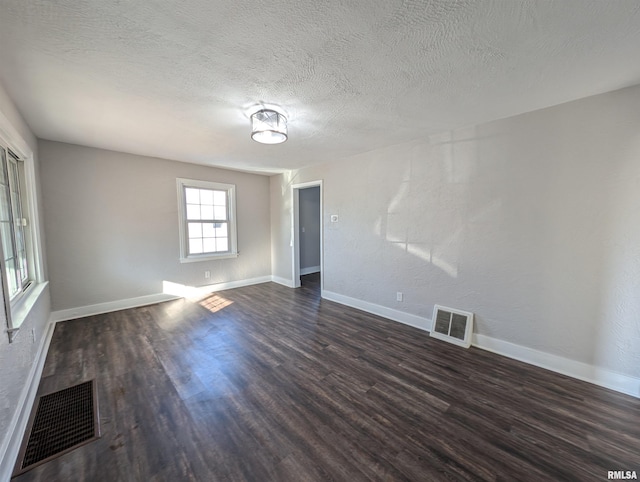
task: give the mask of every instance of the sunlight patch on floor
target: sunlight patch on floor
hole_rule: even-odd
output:
[[[227,299],[217,294],[212,294],[212,295],[198,302],[198,304],[213,313],[215,313],[225,308],[233,303],[233,301]]]

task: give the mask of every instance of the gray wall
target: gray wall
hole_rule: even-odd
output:
[[[324,195],[324,287],[327,291],[430,319],[435,302],[476,313],[476,333],[633,377],[640,377],[640,177],[640,85],[507,119],[449,132],[283,175],[271,180],[272,218],[284,226],[290,225],[290,184],[322,179]],[[291,248],[286,229],[272,229],[274,275],[291,278]],[[404,292],[404,302],[395,302],[396,291]],[[329,223],[331,213],[340,215],[339,223]]]
[[[270,230],[271,240],[271,270],[274,281],[288,284],[293,286],[293,277],[291,260],[293,247],[292,228],[292,219],[290,213],[292,208],[291,199],[291,177],[288,173],[278,175],[270,176],[270,208],[271,226]]]
[[[318,186],[299,190],[299,216],[300,264],[301,271],[307,269],[316,268],[320,266],[320,190]],[[318,270],[310,271],[307,272],[313,272]]]
[[[67,309],[154,294],[163,292],[163,281],[195,286],[248,279],[271,275],[270,241],[269,178],[264,176],[48,141],[40,141],[39,147],[42,160],[42,183],[53,310]],[[236,184],[239,258],[182,264],[179,261],[178,212],[176,185],[177,177]],[[205,270],[211,271],[211,280],[204,279]]]
[[[11,421],[15,419],[22,408],[20,402],[27,383],[29,373],[36,359],[38,350],[46,333],[47,324],[50,314],[49,290],[46,288],[23,323],[14,342],[9,345],[6,330],[6,322],[4,305],[0,306],[0,322],[1,326],[0,335],[0,479],[7,464],[15,461],[4,460],[5,452],[9,443]],[[36,176],[38,181],[39,169],[36,139],[18,112],[2,85],[0,85],[0,115],[8,122],[34,153]],[[39,196],[39,186],[37,186],[38,194],[38,205],[42,206]],[[0,296],[0,303],[4,302]]]

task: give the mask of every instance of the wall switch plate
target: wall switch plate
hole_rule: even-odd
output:
[[[404,301],[403,300],[403,293],[401,292],[397,292],[396,296],[396,300],[400,302]]]
[[[331,215],[330,217],[330,221],[333,223],[338,222],[339,217],[337,216],[339,215]]]
[[[210,279],[211,275],[211,272],[208,270],[207,269],[204,273],[204,278],[206,279]]]

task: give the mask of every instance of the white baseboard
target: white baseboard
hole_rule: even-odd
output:
[[[618,373],[588,364],[501,340],[478,334],[474,334],[472,344],[476,347],[539,367],[629,395],[640,398],[640,379]]]
[[[477,347],[500,355],[597,385],[635,397],[640,399],[640,379],[601,368],[505,341],[479,334],[474,334],[472,344]],[[325,290],[322,294],[323,298],[418,328],[429,332],[432,325],[432,320],[353,298]]]
[[[108,302],[68,309],[55,311],[51,313],[51,317],[54,322],[58,322],[100,314],[148,305],[180,298],[180,296],[162,293],[132,298]]]
[[[300,271],[300,275],[304,275],[316,273],[321,271],[321,267],[319,266],[314,266],[312,267],[301,268]]]
[[[285,278],[283,278],[276,276],[271,276],[271,281],[272,281],[278,284],[291,288],[295,288],[293,281]]]
[[[219,291],[262,283],[268,282],[272,280],[271,275],[255,278],[214,284],[197,287],[193,287],[176,283],[164,282],[163,291],[165,292],[126,299],[119,300],[52,312],[52,319],[56,322],[63,321],[132,308],[134,308],[177,299],[182,298],[197,298]]]
[[[429,331],[431,327],[431,320],[422,317],[379,305],[325,290],[322,293],[322,298],[365,311],[389,319],[424,330]]]
[[[16,411],[7,431],[9,435],[7,444],[0,453],[0,481],[8,481],[10,480],[28,422],[37,392],[46,357],[55,327],[55,323],[50,321],[47,326],[45,334],[42,338],[35,358],[17,404],[20,410]]]
[[[212,284],[198,287],[194,287],[165,281],[163,288],[164,294],[173,295],[177,297],[190,298],[199,298],[215,292],[263,283],[270,282],[272,278],[271,276],[264,276],[255,278]]]
[[[220,283],[208,285],[201,288],[205,290],[205,294],[208,294],[219,291],[247,286],[269,282],[271,281],[272,277],[269,275],[265,276],[242,280]]]

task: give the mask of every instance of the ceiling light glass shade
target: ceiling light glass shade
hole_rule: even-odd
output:
[[[260,143],[267,144],[276,144],[281,143],[287,140],[287,120],[283,115],[275,111],[265,109],[257,112],[251,115],[252,125],[252,139]]]

